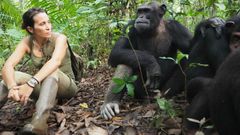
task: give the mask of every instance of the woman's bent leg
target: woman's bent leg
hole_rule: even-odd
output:
[[[47,129],[48,127],[47,122],[50,112],[51,108],[53,108],[55,104],[55,100],[57,96],[61,98],[69,98],[73,96],[76,93],[77,87],[75,88],[76,85],[72,84],[71,79],[67,78],[69,77],[59,70],[57,70],[42,81],[41,86],[41,88],[39,89],[34,90],[34,94],[32,94],[36,96],[39,92],[39,97],[36,104],[36,111],[33,116],[32,119],[31,123],[24,126],[23,130],[21,131],[21,135],[29,133],[47,134]]]
[[[68,99],[73,97],[77,93],[78,89],[76,84],[74,80],[72,79],[64,73],[62,71],[58,70],[57,74],[58,76],[59,82],[58,80],[59,87],[57,97],[61,99],[64,98]]]
[[[1,80],[0,85],[0,108],[2,108],[7,101],[8,100],[7,98],[8,94],[8,90],[6,85],[3,80],[2,82]],[[15,75],[14,73],[16,83],[18,84],[16,85],[20,85],[26,83],[32,76],[26,73],[21,72],[19,71],[15,71]],[[37,89],[39,87],[38,85]]]

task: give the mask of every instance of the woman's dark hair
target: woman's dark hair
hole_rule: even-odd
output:
[[[32,8],[30,9],[23,14],[22,19],[23,23],[22,21],[22,29],[24,29],[30,34],[31,34],[27,29],[28,26],[33,27],[34,27],[34,22],[33,18],[36,14],[41,13],[45,13],[47,12],[43,9],[39,8]]]

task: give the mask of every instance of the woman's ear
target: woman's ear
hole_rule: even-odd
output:
[[[27,27],[27,31],[31,33],[32,35],[33,33],[33,28],[29,26]]]

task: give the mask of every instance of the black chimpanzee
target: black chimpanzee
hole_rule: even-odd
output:
[[[180,91],[184,89],[184,76],[181,71],[179,67],[173,60],[169,59],[165,59],[162,57],[169,57],[176,58],[178,48],[184,53],[189,53],[189,43],[192,37],[190,32],[182,25],[178,22],[173,20],[162,20],[167,8],[164,4],[160,6],[156,1],[151,3],[142,5],[137,10],[137,17],[133,23],[133,26],[129,30],[128,36],[122,36],[116,43],[110,54],[109,60],[110,66],[117,67],[115,75],[117,77],[121,76],[134,74],[138,75],[138,79],[135,82],[135,98],[143,98],[147,95],[144,86],[149,90],[158,89],[164,90],[171,89],[167,94],[169,97]],[[119,113],[119,103],[122,97],[123,91],[115,95],[112,91],[113,83],[111,83],[106,95],[104,103],[101,109],[101,114],[105,119],[110,119],[118,113]],[[141,75],[143,75],[143,80],[141,80]]]
[[[239,41],[239,35],[237,36],[239,30],[240,24],[240,17],[233,17],[226,22],[223,26],[221,31],[220,38],[215,38],[220,36],[214,32],[214,29],[206,29],[205,33],[205,37],[203,40],[204,46],[209,47],[201,53],[207,53],[212,51],[213,57],[212,59],[216,59],[220,63],[216,63],[215,70],[213,70],[213,75],[201,77],[193,78],[190,82],[190,84],[193,79],[195,82],[195,88],[199,90],[195,95],[190,105],[186,110],[186,118],[192,118],[200,121],[204,117],[209,117],[209,110],[211,110],[211,117],[216,119],[214,123],[217,125],[223,124],[222,129],[220,129],[224,131],[225,121],[218,122],[217,119],[228,118],[233,111],[229,110],[229,113],[221,114],[223,112],[217,112],[222,115],[216,115],[216,110],[220,110],[222,102],[226,99],[233,99],[229,94],[219,91],[219,89],[227,91],[229,89],[223,89],[229,87],[229,85],[225,85],[226,81],[230,84],[238,84],[235,81],[239,78],[228,79],[234,76],[227,75],[229,78],[224,77],[229,73],[224,71],[220,68],[217,72],[215,78],[212,77],[222,62],[225,61],[226,57],[237,48],[240,44],[232,44],[232,42]],[[191,132],[195,131],[199,128],[199,124],[185,120],[184,126]],[[236,68],[230,68],[235,64],[230,64],[227,70],[231,70],[235,69],[235,73],[238,73]],[[216,84],[217,77],[218,79],[220,75],[223,79]],[[231,125],[233,130],[234,127],[239,125],[237,122],[235,125]],[[227,106],[233,106],[228,101]],[[205,59],[211,59],[210,55]],[[226,132],[222,135],[229,135]],[[215,50],[211,47],[215,46]],[[219,56],[215,55],[219,52]],[[208,68],[212,66],[210,64]],[[225,107],[222,108],[227,109],[227,107],[223,108]],[[222,85],[219,84],[222,83]],[[211,63],[206,63],[209,64]],[[227,64],[222,64],[225,65]]]
[[[204,117],[208,117],[209,114],[207,96],[201,96],[206,95],[205,90],[207,88],[211,85],[211,81],[214,76],[217,69],[220,64],[224,61],[225,57],[229,54],[230,50],[226,40],[226,36],[224,30],[224,21],[220,18],[216,18],[211,18],[203,21],[198,24],[195,29],[194,36],[190,43],[192,47],[189,57],[188,62],[188,66],[186,70],[187,82],[187,99],[190,104],[186,109],[185,114],[186,118],[192,118],[200,120]],[[199,124],[189,121],[185,118],[184,123],[185,129],[191,131],[195,132],[199,128]]]
[[[230,19],[228,23],[226,24],[229,30],[229,37],[230,41],[229,45],[232,53],[230,54],[219,68],[213,81],[212,87],[208,93],[208,97],[210,102],[209,106],[211,118],[218,131],[220,135],[240,135],[240,127],[239,129],[240,123],[240,16],[237,16],[231,19]]]
[[[190,103],[192,99],[196,94],[201,87],[207,83],[209,82],[205,80],[203,81],[202,77],[208,77],[213,78],[215,74],[215,73],[219,66],[230,52],[226,39],[226,37],[222,34],[222,30],[224,26],[225,21],[220,18],[215,17],[203,21],[198,24],[195,29],[194,36],[190,43],[191,46],[193,46],[191,51],[189,55],[188,64],[188,66],[185,72],[186,72],[187,80],[187,98]]]

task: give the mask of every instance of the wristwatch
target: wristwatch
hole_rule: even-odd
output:
[[[33,88],[38,84],[39,84],[39,81],[33,77],[28,81],[27,80],[27,85]]]

